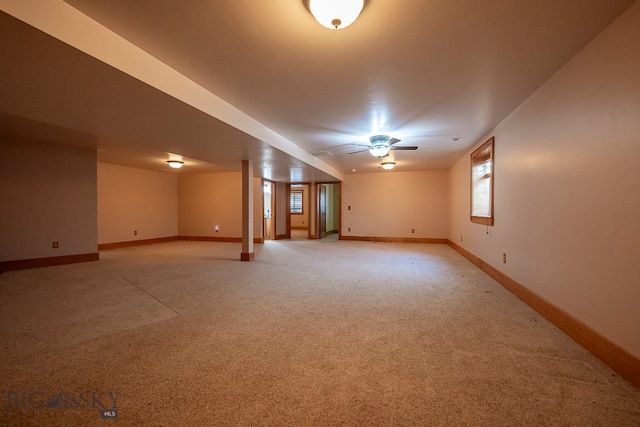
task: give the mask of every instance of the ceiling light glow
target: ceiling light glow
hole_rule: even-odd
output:
[[[390,170],[393,169],[396,163],[392,161],[386,161],[381,163],[381,167],[386,170]]]
[[[382,158],[388,154],[391,148],[390,145],[390,137],[386,135],[374,135],[369,138],[370,142],[372,148],[368,151],[375,157]]]
[[[374,157],[378,157],[378,158],[386,156],[389,153],[390,149],[389,145],[381,144],[379,145],[374,145],[369,151]]]
[[[168,160],[167,162],[171,168],[178,169],[182,167],[184,163],[183,161],[177,160]]]
[[[358,17],[364,6],[364,0],[308,0],[309,10],[318,22],[325,27],[331,29],[342,29],[352,24]]]

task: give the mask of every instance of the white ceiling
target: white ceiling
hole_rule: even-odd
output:
[[[419,150],[394,152],[396,171],[447,169],[631,4],[634,0],[370,0],[358,20],[345,30],[331,31],[317,24],[300,0],[201,0],[179,1],[137,0],[50,0],[47,17],[36,19],[37,9],[17,13],[19,0],[0,0],[0,45],[0,133],[97,147],[99,160],[131,166],[167,170],[164,162],[172,153],[184,156],[186,164],[181,173],[238,170],[243,159],[253,160],[256,174],[277,181],[334,181],[347,173],[380,172],[379,161],[368,153],[347,154],[357,149],[340,145],[353,142],[365,143],[370,134],[383,133],[402,139],[398,145],[417,145]],[[47,20],[61,19],[62,11],[71,6],[81,13],[95,30],[104,26],[275,133],[250,131],[256,126],[244,126],[171,95],[161,87],[138,78],[52,36]],[[64,30],[81,40],[87,28],[67,24]],[[312,156],[329,150],[333,155]]]

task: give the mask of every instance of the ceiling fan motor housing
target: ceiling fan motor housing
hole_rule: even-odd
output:
[[[371,145],[389,145],[390,136],[386,135],[375,135],[370,137],[370,141]]]

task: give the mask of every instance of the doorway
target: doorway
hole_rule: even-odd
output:
[[[340,214],[340,183],[323,183],[318,185],[318,236],[320,239],[331,238],[336,238],[339,236]]]
[[[289,192],[289,207],[290,229],[290,238],[294,240],[310,239],[311,237],[310,218],[311,214],[309,190],[310,188],[308,184],[291,184]]]
[[[289,232],[289,237],[293,240],[310,239],[339,238],[340,224],[340,195],[341,183],[300,183],[288,185],[288,219],[287,228]]]
[[[275,206],[275,190],[273,182],[264,180],[263,183],[263,240],[275,240],[276,238]]]

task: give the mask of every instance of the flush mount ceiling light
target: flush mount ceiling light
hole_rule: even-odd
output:
[[[395,162],[388,160],[390,161],[385,161],[381,163],[381,167],[386,170],[390,170],[393,169],[396,164]]]
[[[167,162],[170,167],[176,169],[178,169],[182,167],[184,163],[183,161],[177,160],[168,160]]]
[[[342,29],[352,24],[357,19],[365,4],[365,0],[303,0],[306,6],[318,22],[325,27],[331,29]]]

